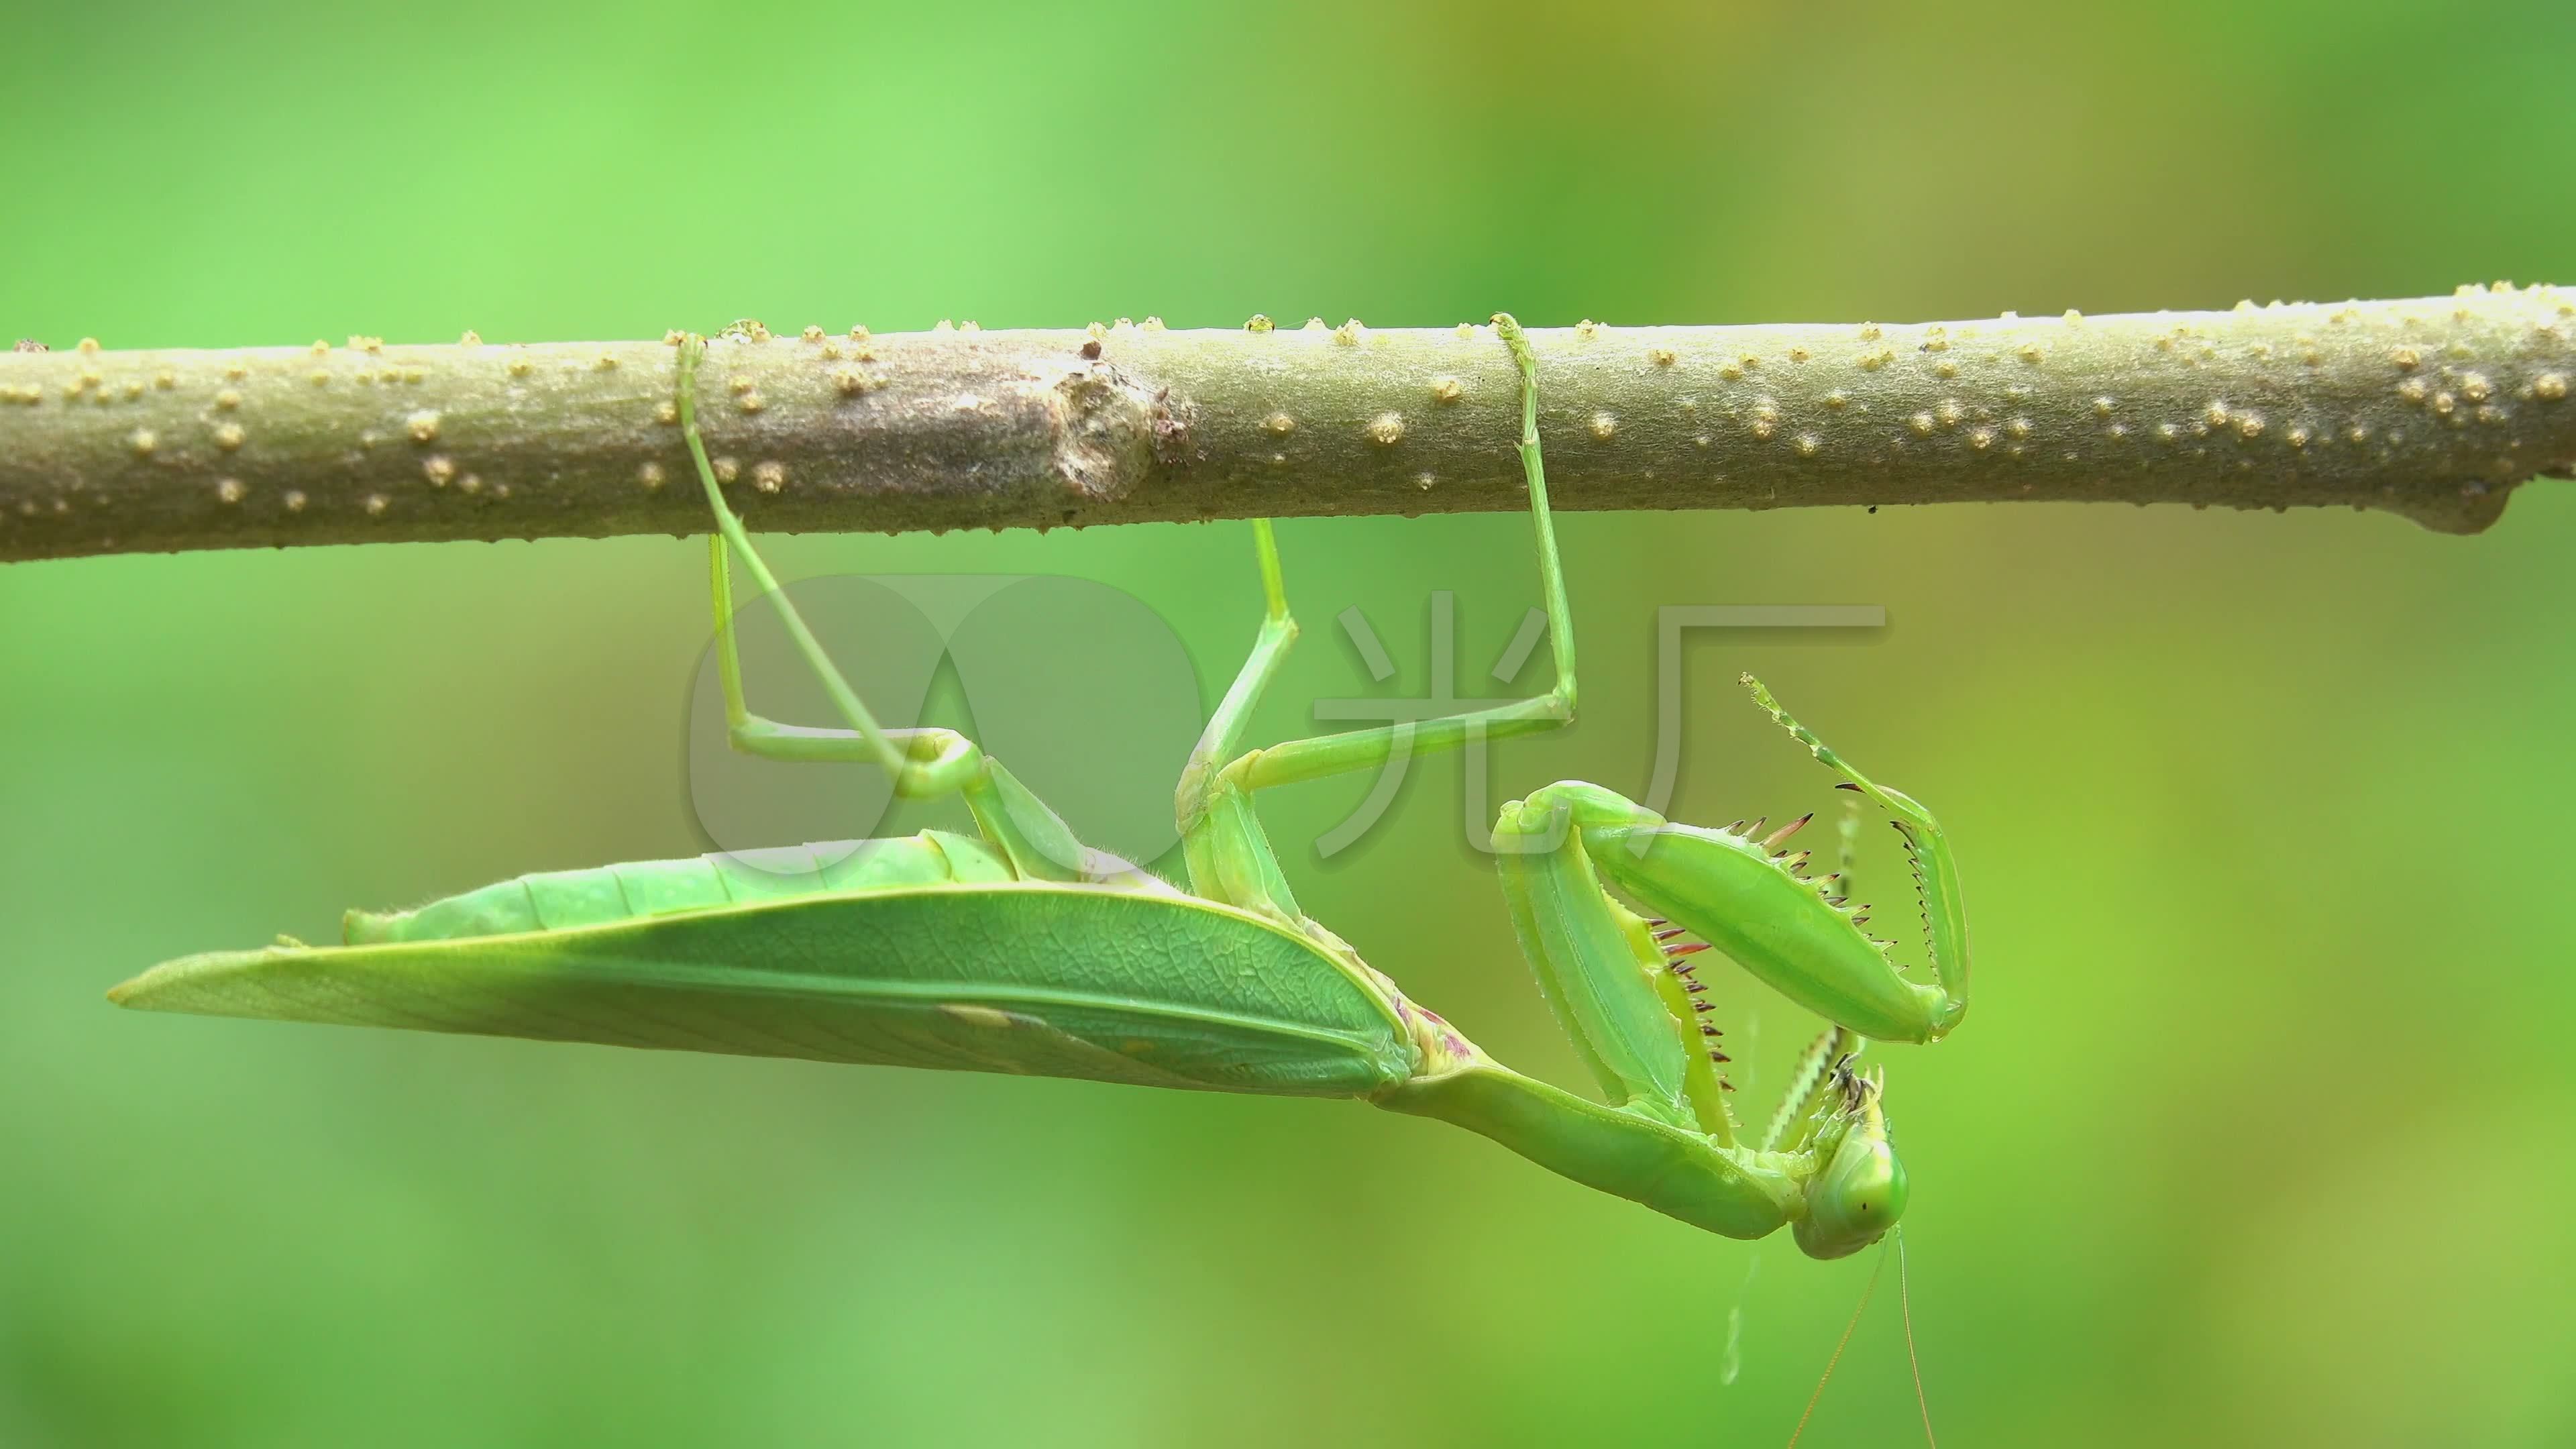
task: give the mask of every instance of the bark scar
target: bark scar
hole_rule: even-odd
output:
[[[1186,422],[1177,419],[1164,391],[1145,386],[1111,363],[1089,362],[1065,370],[1051,392],[1055,439],[1054,464],[1070,502],[1085,504],[1115,503],[1124,500],[1145,478],[1167,438],[1175,431],[1186,434]]]

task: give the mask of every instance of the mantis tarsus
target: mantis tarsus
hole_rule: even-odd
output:
[[[1966,1009],[1967,942],[1954,859],[1930,812],[1854,770],[1746,675],[1753,697],[1851,789],[1888,813],[1912,856],[1936,985],[1908,981],[1830,876],[1810,878],[1785,829],[1677,825],[1595,784],[1561,781],[1503,807],[1494,838],[1505,900],[1545,998],[1610,1100],[1598,1102],[1505,1068],[1301,911],[1253,808],[1258,790],[1382,766],[1395,751],[1428,752],[1560,728],[1576,709],[1575,646],[1538,443],[1536,362],[1512,318],[1492,325],[1521,373],[1523,458],[1556,677],[1547,694],[1469,713],[1245,749],[1246,722],[1297,635],[1269,523],[1254,524],[1266,612],[1249,657],[1211,718],[1176,791],[1189,890],[1082,845],[1062,820],[974,743],[950,729],[882,729],[782,593],[723,495],[694,416],[699,338],[679,347],[677,409],[716,524],[709,547],[720,672],[734,747],[773,760],[875,762],[905,797],[961,796],[978,830],[875,841],[827,862],[808,848],[529,875],[398,914],[349,913],[345,945],[211,953],[165,963],[110,993],[129,1007],[1049,1076],[1171,1087],[1352,1098],[1471,1129],[1562,1175],[1728,1237],[1757,1238],[1788,1224],[1806,1254],[1840,1258],[1876,1241],[1899,1220],[1908,1192],[1882,1109],[1883,1079],[1849,1067],[1861,1039],[1931,1042],[1955,1027]],[[1765,1131],[1740,1128],[1717,1069],[1727,1059],[1689,955],[1709,946],[1833,1024],[1806,1053]],[[751,714],[743,690],[730,589],[735,560],[768,595],[847,728],[800,729]]]

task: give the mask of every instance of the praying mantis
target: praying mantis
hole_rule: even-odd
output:
[[[1520,375],[1520,441],[1555,678],[1546,694],[1465,713],[1246,749],[1247,722],[1297,636],[1271,525],[1253,525],[1266,610],[1248,658],[1213,714],[1176,788],[1187,890],[1081,843],[1064,821],[971,740],[947,728],[883,729],[779,588],[717,481],[695,415],[700,338],[679,347],[676,409],[716,524],[708,542],[718,661],[732,746],[768,760],[875,763],[905,798],[961,798],[976,833],[931,830],[826,856],[804,846],[523,876],[401,913],[349,912],[343,945],[212,952],[164,963],[109,993],[134,1008],[1071,1078],[1161,1087],[1355,1099],[1470,1129],[1565,1177],[1730,1238],[1760,1238],[1786,1225],[1810,1257],[1841,1258],[1880,1240],[1902,1217],[1909,1191],[1883,1108],[1884,1076],[1852,1067],[1862,1041],[1935,1042],[1958,1025],[1967,1008],[1968,946],[1958,870],[1941,827],[1920,803],[1861,774],[1745,675],[1754,701],[1896,827],[1913,865],[1933,981],[1910,981],[1832,876],[1811,877],[1789,827],[1706,829],[1670,821],[1596,784],[1560,781],[1503,807],[1493,835],[1505,903],[1546,1002],[1603,1091],[1598,1101],[1507,1068],[1301,910],[1254,808],[1260,790],[1382,767],[1397,751],[1424,753],[1562,728],[1577,708],[1575,640],[1544,479],[1536,359],[1514,319],[1498,313],[1491,328]],[[1691,955],[1711,948],[1831,1025],[1806,1052],[1763,1131],[1738,1124],[1717,1069],[1728,1060]],[[736,565],[768,596],[845,727],[799,728],[752,714],[744,688],[731,591]]]

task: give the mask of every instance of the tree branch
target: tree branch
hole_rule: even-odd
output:
[[[2383,508],[2445,532],[2483,529],[2523,478],[2576,472],[2576,298],[2547,287],[2404,301],[1898,326],[1584,327],[1535,331],[1551,483],[1564,509],[1710,508],[2032,499]],[[1078,525],[1201,518],[1521,510],[1514,371],[1489,328],[1166,331],[1154,322],[1077,331],[717,337],[700,372],[707,440],[755,529],[793,531]],[[460,345],[121,352],[79,348],[0,355],[0,561],[204,548],[704,531],[708,523],[672,413],[675,350],[663,343],[491,345]]]

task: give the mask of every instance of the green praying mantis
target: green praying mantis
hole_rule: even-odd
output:
[[[1254,808],[1260,790],[1382,767],[1395,751],[1430,752],[1561,728],[1577,707],[1575,641],[1548,501],[1538,431],[1538,365],[1516,322],[1498,314],[1492,326],[1521,377],[1520,443],[1556,681],[1544,695],[1460,714],[1245,749],[1248,718],[1297,636],[1270,524],[1254,524],[1266,611],[1249,656],[1205,728],[1176,788],[1188,890],[1079,842],[1065,822],[972,741],[947,728],[882,729],[771,576],[715,478],[694,412],[699,338],[679,348],[677,410],[715,521],[709,549],[719,668],[733,747],[775,761],[874,762],[905,798],[961,797],[976,834],[931,829],[827,858],[806,847],[528,875],[395,914],[348,913],[344,945],[207,953],[165,963],[109,993],[127,1007],[1366,1101],[1466,1127],[1563,1176],[1730,1238],[1758,1238],[1786,1225],[1809,1256],[1841,1258],[1880,1240],[1901,1218],[1909,1193],[1882,1105],[1885,1077],[1852,1068],[1862,1040],[1934,1042],[1959,1024],[1967,1004],[1968,949],[1957,867],[1940,826],[1918,802],[1854,769],[1746,676],[1753,698],[1851,789],[1886,813],[1908,849],[1920,898],[1933,983],[1910,981],[1832,876],[1812,877],[1783,830],[1676,824],[1596,784],[1561,781],[1503,807],[1493,835],[1503,894],[1544,997],[1608,1100],[1582,1096],[1503,1066],[1300,909]],[[1765,1130],[1738,1124],[1718,1070],[1728,1059],[1691,954],[1709,947],[1832,1024],[1803,1056]],[[766,595],[847,728],[791,727],[751,713],[744,692],[731,587],[736,563]]]

